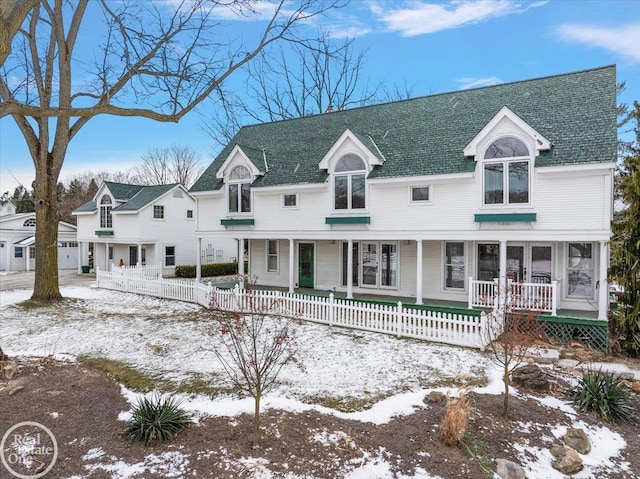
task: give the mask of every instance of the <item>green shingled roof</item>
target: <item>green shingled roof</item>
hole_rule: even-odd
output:
[[[463,156],[463,149],[505,105],[552,143],[552,150],[540,153],[535,166],[548,166],[615,161],[617,140],[616,121],[616,80],[615,65],[595,69],[469,90],[460,91],[288,120],[243,127],[191,188],[192,192],[220,189],[222,182],[214,176],[235,145],[239,145],[260,170],[264,170],[262,152],[266,155],[269,171],[252,182],[252,187],[322,183],[328,175],[317,167],[320,161],[348,127],[377,156],[382,155],[386,161],[373,169],[368,178],[380,178],[472,172],[475,168],[474,159]],[[373,141],[380,151],[374,148]]]
[[[104,184],[117,201],[123,201],[125,202],[112,210],[113,212],[130,211],[136,211],[146,206],[179,184],[174,184],[150,186],[135,185],[105,181]],[[95,211],[98,203],[94,200],[86,203],[75,209],[74,212],[78,213]]]

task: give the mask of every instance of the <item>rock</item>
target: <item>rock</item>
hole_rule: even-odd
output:
[[[24,386],[20,385],[16,385],[8,390],[8,394],[9,396],[13,396],[24,389]]]
[[[526,475],[524,469],[519,465],[515,463],[505,459],[496,459],[497,467],[496,473],[500,478],[505,479],[526,479]]]
[[[566,359],[561,359],[557,362],[557,366],[564,369],[572,370],[576,368],[580,364],[579,361],[572,359],[564,358]]]
[[[551,453],[553,457],[557,459],[565,455],[568,449],[568,448],[565,447],[560,445],[554,444],[550,449],[550,453]]]
[[[591,445],[589,440],[584,430],[576,428],[568,428],[564,438],[565,443],[571,448],[572,448],[581,454],[588,454],[591,450]]]
[[[435,404],[444,403],[447,401],[447,397],[441,392],[437,391],[431,391],[427,397],[427,402],[430,403]]]
[[[552,467],[557,470],[564,474],[572,475],[582,470],[583,466],[583,461],[575,450],[567,447],[564,454],[556,459],[552,464]]]
[[[513,371],[511,375],[513,383],[526,389],[541,392],[547,392],[550,390],[549,379],[550,379],[546,373],[540,369],[540,367],[534,364],[532,365],[528,364],[517,368]]]
[[[632,383],[631,388],[635,392],[640,394],[640,381],[636,381]]]

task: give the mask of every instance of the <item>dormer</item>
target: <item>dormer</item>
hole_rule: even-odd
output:
[[[380,151],[372,138],[368,136],[353,133],[350,129],[346,129],[343,133],[321,160],[318,165],[320,170],[325,170],[331,173],[334,171],[336,163],[344,157],[348,155],[354,155],[364,160],[366,172],[370,172],[374,166],[383,164],[385,160],[384,156]]]
[[[473,157],[477,161],[483,158],[483,154],[490,144],[500,137],[512,136],[520,139],[525,142],[535,157],[542,151],[551,149],[551,143],[542,135],[507,107],[505,105],[485,126],[471,141],[463,150],[464,156]]]
[[[234,169],[239,166],[246,168],[249,172],[252,181],[258,176],[263,176],[268,169],[266,151],[254,148],[242,148],[236,144],[232,150],[218,170],[215,177],[222,180],[226,183]],[[264,164],[264,169],[262,170],[256,166],[256,162]]]

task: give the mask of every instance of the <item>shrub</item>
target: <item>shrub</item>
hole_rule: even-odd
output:
[[[237,262],[231,262],[229,263],[214,263],[201,265],[201,277],[212,277],[238,274],[238,266]],[[196,278],[196,265],[177,265],[175,271],[176,277],[187,278]]]
[[[610,423],[630,422],[633,418],[630,395],[620,379],[615,379],[612,374],[601,371],[587,371],[579,382],[578,386],[564,390],[565,400],[572,403],[580,412],[593,411]]]
[[[470,410],[470,406],[467,397],[463,394],[457,399],[452,399],[448,402],[443,420],[440,426],[440,433],[446,446],[452,446],[458,444],[466,429],[468,422]]]
[[[171,397],[162,398],[161,396],[157,395],[152,397],[143,397],[134,407],[132,411],[132,416],[128,421],[125,428],[125,434],[129,439],[143,441],[146,447],[152,443],[162,443],[170,439],[181,429],[185,428],[192,422],[190,414],[180,408],[180,402]]]

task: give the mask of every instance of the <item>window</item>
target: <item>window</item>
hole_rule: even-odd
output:
[[[187,210],[186,211],[186,218],[188,219],[192,219],[193,217],[193,210],[189,210],[191,209]]]
[[[104,195],[101,199],[100,204],[100,228],[112,228],[112,203],[111,199],[108,195]]]
[[[445,288],[452,289],[464,289],[465,273],[465,253],[464,242],[445,242]]]
[[[251,175],[248,169],[242,166],[236,166],[231,172],[228,179],[228,209],[229,213],[251,213],[251,194],[250,190],[251,180]]]
[[[23,224],[23,227],[35,227],[36,225],[36,219],[34,218],[29,218],[25,220]]]
[[[165,266],[175,266],[176,254],[176,250],[175,246],[166,246],[165,249]]]
[[[14,253],[14,257],[17,258],[23,258],[23,247],[15,247]]]
[[[77,248],[78,247],[78,243],[76,242],[69,242],[69,247],[73,248]]]
[[[278,262],[279,248],[279,244],[278,240],[267,240],[267,272],[278,272],[278,268],[279,260]]]
[[[499,277],[499,244],[478,244],[478,271],[477,278],[481,281],[493,281],[494,279]]]
[[[485,161],[483,165],[484,197],[482,202],[486,205],[505,205],[528,204],[530,200],[530,155],[527,147],[521,140],[511,137],[507,137],[499,139],[492,143],[486,151],[484,157]]]
[[[34,247],[30,247],[29,250],[29,258],[31,259],[35,259],[36,255],[36,248]]]
[[[410,201],[413,203],[423,203],[430,202],[430,186],[424,187],[410,187],[411,192],[411,196]]]
[[[288,208],[296,208],[297,206],[297,194],[284,194],[283,197],[283,207]]]
[[[366,186],[365,182],[366,168],[365,162],[356,155],[350,154],[341,158],[336,164],[334,171],[334,210],[347,210],[364,209],[366,206]]]
[[[353,242],[353,276],[352,283],[354,287],[360,285],[364,287],[389,289],[398,287],[398,250],[397,243],[371,242]],[[342,242],[342,285],[347,286],[348,242]]]
[[[592,243],[568,243],[568,265],[567,269],[568,279],[568,296],[585,297],[593,297],[593,266]]]
[[[164,219],[164,206],[162,205],[154,205],[153,208],[153,218],[156,219]]]

